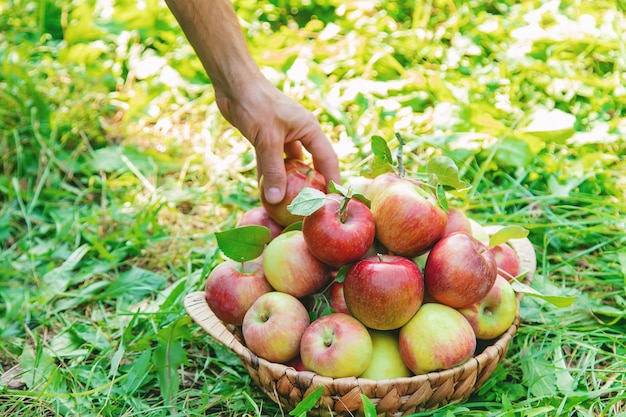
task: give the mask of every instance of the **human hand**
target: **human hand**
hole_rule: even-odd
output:
[[[225,92],[216,87],[216,101],[222,115],[252,143],[256,152],[258,176],[263,178],[265,199],[272,204],[276,204],[284,198],[286,186],[286,174],[284,164],[284,157],[302,159],[303,147],[312,155],[314,168],[324,176],[327,182],[340,182],[338,159],[329,140],[322,131],[318,121],[313,114],[278,90],[261,76],[256,79],[246,81],[245,85],[238,85],[234,91]]]

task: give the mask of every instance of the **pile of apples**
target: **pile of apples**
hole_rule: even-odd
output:
[[[273,205],[262,199],[262,205],[246,212],[231,233],[218,234],[218,244],[228,258],[216,266],[209,275],[205,286],[207,304],[220,320],[240,329],[246,346],[261,358],[330,377],[362,377],[376,380],[404,377],[454,367],[474,356],[480,339],[488,342],[504,333],[515,320],[518,306],[514,290],[509,281],[520,274],[518,254],[505,242],[490,245],[490,237],[482,226],[457,208],[444,208],[436,193],[422,183],[393,172],[382,173],[372,178],[356,177],[341,185],[326,182],[316,170],[296,159],[286,159],[287,193],[282,203]]]

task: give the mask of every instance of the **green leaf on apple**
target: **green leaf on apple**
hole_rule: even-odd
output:
[[[342,266],[338,269],[338,270],[334,280],[332,281],[334,282],[343,283],[344,280],[347,272],[353,264],[347,264]]]
[[[442,184],[437,184],[436,191],[436,196],[439,203],[443,209],[446,213],[449,211],[448,201],[447,198],[444,188]]]
[[[367,417],[376,417],[377,415],[376,407],[375,406],[369,397],[361,393],[360,396],[363,403],[364,411],[364,416]]]
[[[288,414],[291,416],[296,416],[300,417],[302,416],[306,416],[307,412],[314,408],[317,403],[321,397],[324,390],[324,386],[320,386],[310,393],[304,397],[302,401]]]
[[[506,242],[512,239],[518,239],[527,237],[529,233],[528,229],[515,225],[509,225],[502,228],[497,231],[490,237],[489,242],[489,246],[493,247]]]
[[[339,184],[338,184],[331,180],[329,184],[329,192],[341,195],[346,198],[355,198],[361,201],[369,207],[371,207],[371,203],[369,199],[367,199],[364,195],[357,193],[353,194],[350,187],[347,188]]]
[[[457,190],[467,189],[470,185],[460,178],[458,168],[454,161],[450,158],[445,156],[439,156],[430,159],[426,167],[426,172],[430,174],[431,179],[430,181],[433,186],[440,184],[446,188]]]
[[[291,224],[284,228],[281,234],[291,231],[296,230],[302,230],[302,221],[298,221]]]
[[[236,261],[247,261],[255,259],[262,254],[266,244],[271,240],[271,234],[269,229],[265,226],[247,225],[220,232],[215,233],[216,238],[219,249],[229,258]]]
[[[292,214],[300,216],[308,216],[323,206],[326,199],[326,194],[319,190],[309,187],[304,187],[287,207],[287,210]]]
[[[371,138],[371,146],[374,157],[371,166],[371,175],[374,177],[386,172],[394,172],[393,163],[394,163],[391,151],[385,139],[376,135]]]
[[[541,293],[535,289],[521,282],[516,279],[512,279],[510,282],[514,290],[518,293],[522,293],[526,295],[534,297],[539,298],[556,306],[556,307],[563,308],[569,307],[575,300],[576,297],[572,296],[561,296],[545,295]]]

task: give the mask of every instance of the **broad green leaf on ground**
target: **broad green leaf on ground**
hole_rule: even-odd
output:
[[[526,238],[529,234],[529,230],[523,227],[514,225],[508,225],[498,230],[490,237],[489,242],[489,246],[493,247],[506,242],[512,239]]]
[[[52,372],[55,368],[55,363],[54,358],[50,355],[48,349],[42,349],[40,345],[35,348],[28,346],[24,348],[19,358],[19,363],[24,371],[20,378],[28,388],[34,388],[40,384],[50,380]]]
[[[327,197],[325,193],[311,187],[304,187],[286,208],[292,214],[299,216],[307,216],[313,213],[323,206]]]
[[[59,294],[65,291],[69,286],[72,276],[72,271],[76,268],[78,264],[89,251],[91,248],[89,245],[85,244],[78,248],[59,266],[47,272],[43,277],[42,295],[48,298],[56,294]]]
[[[232,229],[215,233],[219,249],[229,258],[236,261],[247,261],[255,259],[261,255],[266,245],[271,240],[271,233],[269,229],[263,226],[250,225],[237,227]]]
[[[152,295],[159,291],[167,283],[167,278],[161,274],[138,267],[134,267],[129,270],[121,274],[113,280],[109,286],[96,295],[100,299],[112,298],[119,300],[124,300],[129,303],[134,303],[138,302],[147,296]]]

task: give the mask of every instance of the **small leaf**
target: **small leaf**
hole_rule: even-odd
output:
[[[360,200],[362,202],[367,205],[368,208],[371,208],[371,201],[363,195],[361,194],[353,194],[352,197],[353,198]]]
[[[386,172],[394,172],[393,163],[393,157],[386,141],[381,136],[373,136],[371,140],[372,153],[375,154],[371,164],[371,171],[370,175],[374,177]]]
[[[339,194],[345,197],[347,197],[350,193],[351,195],[351,190],[339,184],[338,184],[331,180],[329,184],[329,191],[330,193]]]
[[[326,194],[319,190],[309,187],[304,187],[287,207],[287,210],[292,214],[299,216],[308,216],[323,206],[326,199]]]
[[[364,416],[367,417],[376,417],[377,415],[376,408],[370,398],[361,393],[360,396],[362,400],[364,408]]]
[[[334,282],[343,283],[347,272],[353,264],[347,264],[340,267],[335,277]]]
[[[302,230],[302,221],[298,221],[289,225],[282,230],[281,234],[284,233],[291,231],[298,230]]]
[[[547,302],[551,303],[557,307],[562,308],[568,307],[574,302],[576,297],[570,296],[550,296],[541,294],[540,292],[531,287],[527,285],[522,283],[515,279],[510,281],[510,282],[514,290],[518,293],[523,293],[523,294],[542,299]]]
[[[444,188],[442,184],[438,184],[436,188],[436,196],[439,203],[446,213],[447,213],[449,209],[446,194]]]
[[[528,237],[529,231],[521,226],[511,225],[502,228],[497,231],[490,237],[489,244],[490,248],[506,242],[512,239],[518,239]]]
[[[376,135],[372,137],[371,142],[372,151],[376,158],[377,158],[384,162],[393,163],[393,159],[391,151],[385,139]]]
[[[218,245],[221,251],[229,258],[236,261],[248,261],[259,257],[262,253],[266,244],[271,240],[271,234],[268,228],[263,226],[250,225],[238,227],[230,230],[215,233]]]
[[[437,179],[439,183],[446,187],[458,190],[467,188],[469,186],[466,182],[461,180],[459,176],[458,168],[451,158],[443,156],[433,158],[429,161],[426,167],[426,172]],[[438,184],[430,184],[434,186]]]
[[[305,416],[307,412],[314,408],[317,403],[321,397],[324,390],[324,386],[320,386],[306,396],[289,414],[291,416]]]

